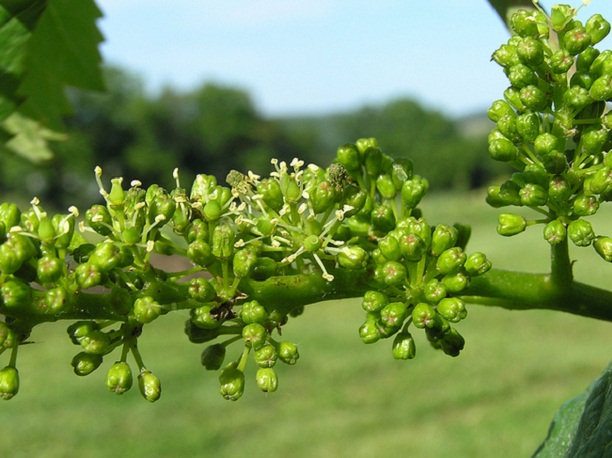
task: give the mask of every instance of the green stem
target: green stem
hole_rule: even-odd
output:
[[[569,255],[568,242],[567,237],[561,242],[551,246],[551,281],[555,284],[557,288],[562,289],[569,287],[572,283],[573,280],[572,267]]]
[[[467,290],[463,291],[462,298],[468,302],[476,304],[497,306],[512,310],[546,309],[566,312],[582,316],[608,321],[612,321],[612,292],[577,282],[572,282],[565,285],[559,285],[554,279],[552,274],[538,274],[506,271],[493,269],[484,275],[474,278]]]

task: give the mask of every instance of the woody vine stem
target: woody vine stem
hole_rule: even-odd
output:
[[[0,353],[7,352],[9,360],[0,372],[0,397],[10,399],[19,391],[18,350],[39,323],[69,320],[68,335],[78,349],[71,363],[77,376],[89,375],[100,367],[106,357],[115,359],[105,377],[108,390],[120,395],[133,387],[135,363],[139,391],[150,402],[161,396],[161,382],[148,368],[137,344],[151,321],[176,310],[189,311],[184,331],[192,342],[205,345],[200,361],[207,370],[219,370],[220,392],[228,400],[238,400],[244,392],[246,366],[251,359],[256,367],[255,383],[265,393],[278,389],[276,363],[295,364],[299,357],[298,347],[281,336],[281,329],[310,303],[360,296],[364,320],[358,334],[367,345],[390,337],[393,358],[410,359],[417,355],[413,333],[424,332],[430,344],[451,356],[458,356],[465,344],[457,325],[467,316],[466,303],[499,306],[511,309],[552,309],[612,322],[612,292],[573,281],[569,245],[592,246],[605,261],[612,262],[612,238],[595,233],[587,218],[612,198],[612,116],[606,102],[612,99],[612,53],[594,47],[610,32],[610,24],[598,14],[581,24],[572,7],[557,4],[549,15],[540,10],[516,12],[509,23],[515,35],[492,55],[511,82],[502,99],[494,102],[487,114],[496,125],[489,137],[489,155],[516,169],[510,179],[487,190],[487,202],[496,208],[517,206],[533,210],[534,220],[507,211],[499,216],[498,234],[509,237],[539,225],[551,251],[551,272],[544,274],[496,270],[483,253],[466,251],[470,228],[462,224],[430,226],[418,206],[430,187],[426,179],[415,173],[411,161],[384,155],[375,139],[365,138],[340,147],[332,164],[324,168],[295,159],[289,164],[273,160],[269,177],[231,170],[223,187],[213,176],[200,174],[187,190],[174,171],[176,186],[171,190],[134,181],[127,187],[119,177],[106,181],[100,168],[94,171],[103,201],[82,212],[72,206],[66,214],[50,215],[36,198],[23,212],[13,203],[0,204],[0,341]],[[153,253],[187,257],[193,267],[181,272],[166,272],[151,263]]]

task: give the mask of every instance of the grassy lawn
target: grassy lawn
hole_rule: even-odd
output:
[[[563,402],[580,393],[604,370],[612,356],[610,324],[551,311],[515,312],[472,305],[467,320],[458,327],[466,339],[466,349],[458,359],[432,350],[422,338],[418,342],[417,359],[405,363],[392,360],[389,341],[367,346],[360,342],[357,331],[363,316],[357,300],[311,305],[302,317],[284,328],[284,337],[299,344],[301,358],[295,367],[279,366],[279,391],[265,396],[250,379],[244,397],[234,404],[220,398],[216,373],[205,372],[198,363],[202,346],[190,344],[181,332],[186,315],[166,316],[147,328],[141,340],[141,350],[149,368],[161,378],[165,392],[156,404],[146,403],[135,389],[121,397],[109,393],[104,386],[104,375],[112,359],[87,378],[73,376],[69,362],[76,349],[69,342],[62,324],[44,326],[31,337],[37,342],[20,350],[21,393],[14,399],[0,405],[0,456],[13,457],[165,457],[169,456],[224,457],[373,457],[377,456],[438,457],[529,457],[546,434],[552,416]],[[538,228],[510,240],[495,235],[496,213],[481,203],[481,196],[461,196],[450,199],[433,195],[425,210],[433,222],[471,222],[474,226],[474,241],[468,251],[485,250],[498,268],[516,268],[527,265],[529,270],[543,271],[548,262],[537,257],[547,253]],[[576,276],[599,285],[608,284],[609,267],[588,248],[576,254]],[[597,222],[596,229],[602,230],[606,217]],[[252,364],[246,377],[254,377]]]

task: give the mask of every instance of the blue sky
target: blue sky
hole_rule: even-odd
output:
[[[155,91],[167,84],[186,91],[208,80],[243,88],[251,94],[258,109],[266,115],[307,114],[352,109],[364,104],[378,104],[397,97],[413,97],[430,107],[457,116],[482,111],[499,96],[507,85],[501,69],[490,60],[491,53],[509,37],[502,24],[486,0],[201,0],[97,0],[105,16],[99,23],[106,40],[101,49],[106,60],[124,66],[142,77],[148,90]],[[592,0],[592,4],[581,11],[581,20],[598,12],[612,21],[612,0]],[[612,39],[608,38],[604,45],[612,48]],[[581,2],[574,0],[570,4],[578,6]]]

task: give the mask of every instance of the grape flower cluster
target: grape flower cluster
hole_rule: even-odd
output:
[[[595,46],[610,33],[610,23],[597,13],[583,23],[576,18],[577,10],[567,5],[554,5],[549,15],[539,9],[531,11],[520,10],[511,17],[510,25],[514,35],[493,54],[492,59],[502,67],[511,85],[504,91],[504,98],[493,103],[487,114],[496,126],[489,136],[489,152],[492,158],[509,164],[517,171],[500,186],[491,186],[488,191],[487,203],[496,208],[512,206],[531,208],[540,214],[538,218],[530,219],[515,213],[504,213],[499,216],[498,232],[505,236],[513,236],[536,224],[544,224],[543,236],[553,248],[565,245],[569,240],[578,247],[593,246],[598,254],[608,262],[612,261],[612,237],[596,234],[587,218],[595,214],[602,203],[612,200],[612,155],[608,154],[612,146],[612,116],[607,103],[612,100],[612,51],[599,51]]]
[[[135,374],[141,394],[149,401],[156,401],[161,395],[161,382],[147,367],[136,344],[147,324],[170,311],[185,310],[189,315],[184,331],[193,343],[207,343],[200,356],[205,369],[219,370],[220,390],[225,399],[236,400],[244,393],[246,364],[252,359],[256,365],[255,381],[260,390],[273,393],[278,387],[275,363],[295,364],[299,357],[297,345],[281,337],[281,329],[291,317],[299,316],[306,304],[329,299],[360,296],[367,318],[358,333],[366,344],[394,336],[393,357],[406,360],[415,356],[415,345],[409,327],[422,328],[434,346],[455,357],[465,345],[463,339],[452,325],[466,317],[465,304],[459,296],[474,276],[486,272],[492,265],[481,252],[468,255],[463,251],[470,231],[465,226],[428,225],[417,206],[429,188],[427,180],[414,173],[411,161],[383,154],[375,139],[364,139],[339,147],[335,161],[326,169],[295,159],[289,164],[273,160],[273,171],[266,177],[231,170],[227,177],[228,186],[220,186],[212,175],[198,175],[187,193],[175,171],[176,188],[168,191],[154,184],[145,189],[138,180],[125,187],[122,178],[113,178],[107,191],[100,167],[94,171],[104,201],[86,210],[83,215],[74,207],[66,214],[50,216],[35,198],[23,213],[14,203],[0,204],[0,327],[0,352],[9,351],[9,362],[0,373],[0,396],[9,400],[19,390],[19,373],[16,367],[18,350],[38,323],[69,319],[68,336],[78,349],[71,364],[79,377],[93,373],[113,353],[105,381],[109,390],[120,395],[132,388]],[[157,268],[152,254],[184,256],[193,267],[174,273]],[[238,342],[242,349],[230,357],[227,348]],[[133,375],[130,355],[137,370]]]

